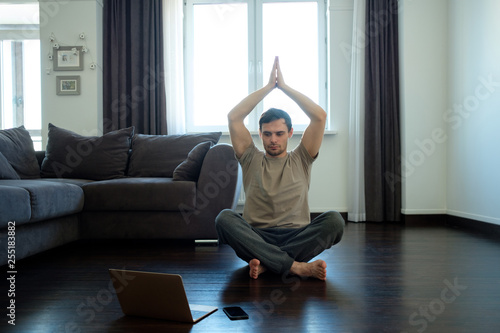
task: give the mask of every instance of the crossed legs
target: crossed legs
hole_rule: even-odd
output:
[[[322,280],[326,280],[326,262],[319,260],[309,263],[311,259],[340,241],[344,227],[344,221],[338,212],[327,212],[317,217],[307,226],[297,229],[272,228],[260,229],[252,227],[238,214],[230,210],[224,210],[216,217],[216,228],[221,242],[228,244],[233,248],[238,257],[249,263],[250,276],[255,279],[262,273],[267,270],[280,274],[293,274],[301,276],[311,276]]]

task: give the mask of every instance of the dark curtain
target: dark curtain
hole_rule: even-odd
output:
[[[399,73],[398,40],[398,0],[367,0],[366,21],[367,42],[365,64],[365,189],[366,215],[367,221],[401,221],[401,175],[400,120]]]
[[[103,17],[103,94],[103,101],[104,133],[126,127],[135,126],[135,133],[150,134],[167,134],[163,52],[162,5],[162,0],[106,0],[104,4]]]

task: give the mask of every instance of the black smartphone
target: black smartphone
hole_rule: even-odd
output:
[[[227,307],[223,308],[223,310],[230,319],[233,320],[247,319],[249,318],[248,315],[241,307],[234,306],[232,307]]]

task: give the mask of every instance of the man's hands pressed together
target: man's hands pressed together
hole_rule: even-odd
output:
[[[298,105],[310,119],[310,123],[304,132],[302,138],[302,142],[309,153],[311,157],[316,157],[322,142],[327,116],[326,112],[318,105],[306,96],[299,92],[288,86],[284,81],[279,62],[279,58],[276,56],[268,82],[265,86],[249,95],[244,99],[229,112],[228,117],[229,130],[233,147],[237,157],[241,157],[244,152],[252,143],[252,138],[250,133],[244,124],[244,120],[261,101],[271,92],[276,88],[280,89]]]

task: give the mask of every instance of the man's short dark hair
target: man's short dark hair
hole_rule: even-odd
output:
[[[262,124],[270,123],[271,122],[275,120],[282,119],[284,119],[288,129],[289,133],[292,128],[292,124],[291,119],[288,113],[280,109],[274,108],[270,108],[270,109],[262,113],[259,120],[259,129],[262,130]]]

